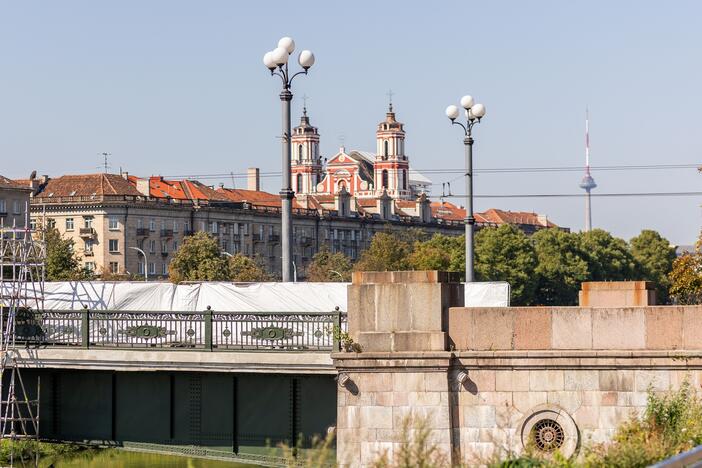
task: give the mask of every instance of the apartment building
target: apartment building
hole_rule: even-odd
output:
[[[127,174],[97,174],[75,175],[17,181],[31,192],[31,221],[33,225],[55,226],[61,234],[74,240],[76,252],[85,268],[97,273],[147,275],[151,278],[167,278],[169,264],[185,237],[197,231],[204,231],[216,237],[224,252],[258,258],[272,274],[277,274],[281,269],[280,214],[280,196],[261,191],[257,170],[250,170],[249,189],[214,188],[193,180],[167,180],[161,177],[140,178]],[[304,278],[311,259],[322,246],[356,259],[367,246],[375,233],[387,230],[395,231],[418,227],[430,234],[438,232],[457,236],[464,232],[465,209],[447,202],[431,202],[424,193],[413,200],[389,198],[383,190],[376,198],[352,198],[343,186],[337,194],[306,196],[304,206],[295,199],[293,207],[294,260],[298,278]],[[478,227],[493,226],[519,218],[519,226],[527,231],[556,226],[543,217],[532,213],[518,213],[491,210],[476,215]]]
[[[15,227],[20,228],[25,227],[26,223],[27,212],[29,208],[30,195],[32,191],[30,187],[26,186],[0,175],[0,228],[10,228]]]

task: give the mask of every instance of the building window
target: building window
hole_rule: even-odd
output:
[[[84,217],[84,228],[89,229],[91,229],[93,226],[93,217],[91,216],[87,216],[89,217]]]
[[[151,254],[155,253],[156,247],[156,243],[153,239],[149,241],[149,251]]]
[[[95,262],[86,262],[85,265],[85,270],[87,270],[89,272],[94,272],[96,268],[96,266]]]
[[[214,234],[217,234],[218,232],[218,224],[215,220],[215,222],[210,222],[210,232]]]
[[[163,253],[167,253],[168,251],[168,245],[167,241],[161,241],[161,252]]]
[[[149,274],[155,275],[156,271],[155,263],[154,262],[150,262],[149,265]]]
[[[108,242],[108,249],[110,253],[117,253],[119,250],[119,241],[116,239],[110,239]]]
[[[303,189],[303,179],[302,174],[297,174],[297,178],[296,187],[298,193],[301,193]]]
[[[119,263],[117,262],[110,262],[109,265],[110,273],[115,274],[117,274],[119,271]]]
[[[138,274],[143,275],[144,275],[145,271],[145,267],[144,263],[140,261],[138,264]]]
[[[190,225],[189,221],[184,221],[183,224],[184,232],[186,232],[187,233],[190,229]]]
[[[386,156],[386,158],[389,154],[389,142],[386,140],[384,140],[384,156]]]
[[[30,219],[30,229],[32,230],[36,230],[37,222],[36,224],[36,219]]]
[[[72,218],[66,218],[65,221],[65,227],[66,231],[73,231],[74,229],[74,219]]]
[[[156,228],[156,223],[155,219],[151,218],[149,221],[149,229],[151,232],[155,232]]]
[[[6,202],[4,199],[0,199],[0,213],[5,214],[7,213],[6,206]]]
[[[248,235],[249,233],[249,224],[243,224],[243,233],[244,235]]]
[[[175,219],[173,222],[173,232],[176,233],[178,232],[178,223]]]
[[[111,217],[113,216],[109,217],[108,228],[110,230],[119,230],[119,221],[117,217]]]
[[[138,229],[142,229],[143,227],[143,219],[141,218],[137,218],[136,223],[137,230]]]
[[[301,160],[304,158],[304,150],[303,145],[300,144],[298,147],[298,155],[299,155],[298,159]]]
[[[87,254],[89,252],[92,253],[93,251],[93,247],[94,243],[92,239],[86,239],[85,241],[84,250]]]
[[[48,218],[47,221],[47,228],[52,229],[54,229],[56,225],[56,223],[55,219],[51,218]]]
[[[162,275],[166,276],[167,274],[168,276],[168,265],[167,263],[163,263],[162,266]]]
[[[387,170],[383,170],[382,173],[382,183],[381,188],[388,188],[388,179],[389,177],[388,172]]]
[[[404,170],[402,172],[402,179],[403,177],[402,186],[403,190],[406,190],[407,188],[407,172],[408,171]]]
[[[16,214],[21,214],[21,210],[20,205],[21,205],[19,200],[14,200],[13,203],[13,213]]]
[[[230,251],[229,250],[229,244],[227,240],[223,240],[222,243],[222,250],[226,252]]]
[[[176,252],[178,248],[178,244],[179,245],[177,240],[174,240],[173,243],[173,251]]]
[[[233,233],[234,235],[238,235],[239,233],[239,225],[238,223],[234,223],[233,226]]]

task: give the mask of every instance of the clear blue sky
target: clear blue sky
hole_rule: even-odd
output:
[[[140,175],[240,172],[255,164],[265,171],[279,171],[279,84],[269,76],[260,59],[284,34],[294,37],[299,49],[313,49],[318,59],[310,74],[295,83],[294,119],[299,118],[302,94],[308,94],[311,119],[321,130],[323,156],[334,155],[343,134],[347,148],[373,150],[375,126],[385,115],[388,88],[392,88],[398,118],[406,124],[408,154],[415,169],[462,168],[462,137],[443,115],[444,108],[469,92],[487,105],[488,115],[476,132],[475,167],[575,166],[583,163],[584,108],[590,107],[592,165],[702,163],[700,132],[702,9],[700,2],[588,1],[333,2],[127,1],[1,2],[0,12],[0,174],[25,178],[32,170],[51,175],[97,172],[98,152],[109,151],[114,172],[122,169]],[[594,225],[629,239],[643,228],[657,229],[676,244],[693,243],[702,222],[699,197],[598,199],[593,200]],[[694,169],[666,171],[594,172],[599,192],[698,191],[702,180]],[[577,193],[581,173],[561,173],[476,175],[475,191],[484,194],[527,193]],[[477,209],[496,208],[542,212],[558,224],[580,230],[583,224],[583,199],[477,200]],[[432,175],[437,194],[441,183],[457,175]],[[277,193],[278,179],[266,178],[263,187]],[[464,192],[457,181],[453,192]]]

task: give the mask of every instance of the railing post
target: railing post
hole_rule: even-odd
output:
[[[210,306],[207,306],[207,310],[204,313],[204,324],[205,346],[205,351],[213,351],[212,334],[212,311]]]
[[[89,330],[89,315],[90,311],[86,305],[81,312],[81,347],[87,349],[88,349],[90,344],[89,342],[90,338]]]
[[[333,344],[332,348],[333,352],[338,352],[341,350],[340,346],[340,342],[339,338],[342,331],[341,328],[341,313],[338,306],[335,309],[333,320]]]

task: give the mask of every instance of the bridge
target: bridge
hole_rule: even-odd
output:
[[[330,354],[339,347],[336,330],[346,330],[346,314],[337,310],[330,312],[221,312],[208,309],[200,312],[79,310],[22,311],[18,316],[16,326],[17,351],[29,399],[40,399],[40,438],[67,441],[76,441],[227,458],[266,464],[280,463],[278,445],[283,442],[294,445],[298,438],[303,446],[309,446],[315,435],[325,435],[336,423],[336,373]]]

